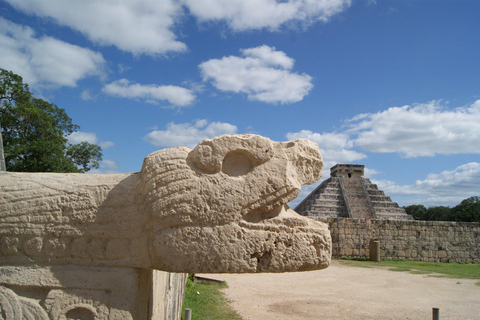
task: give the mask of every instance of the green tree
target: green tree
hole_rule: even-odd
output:
[[[404,207],[407,213],[413,216],[416,220],[439,221],[452,221],[475,222],[480,222],[480,196],[474,196],[463,200],[460,204],[452,208],[443,206],[438,206],[426,208],[424,205],[412,205]]]
[[[99,162],[102,158],[101,148],[97,145],[84,142],[77,144],[69,144],[66,136],[76,131],[79,127],[73,123],[64,110],[51,103],[36,98],[30,93],[28,85],[23,83],[22,78],[14,73],[0,68],[0,121],[6,167],[6,171],[29,172],[86,172],[93,168],[99,168]]]
[[[409,205],[411,206],[404,207],[407,213],[413,216],[415,220],[438,221],[444,221],[449,220],[448,217],[450,216],[451,208],[443,206],[438,206],[426,208],[424,205]]]
[[[465,199],[459,204],[453,208],[452,207],[450,218],[449,220],[456,221],[476,222],[480,222],[480,196],[474,196],[469,198]]]
[[[451,209],[450,207],[442,206],[436,206],[434,207],[429,207],[427,210],[425,220],[432,221],[449,221],[448,217],[450,216]]]
[[[427,208],[423,205],[409,205],[411,206],[404,207],[406,211],[406,213],[413,216],[415,220],[427,220],[426,218]]]
[[[72,161],[77,167],[81,172],[85,172],[89,171],[92,164],[92,159],[97,159],[101,159],[102,155],[100,146],[92,144],[85,142],[80,142],[82,143],[74,144],[69,146],[66,153],[68,158],[72,160]],[[96,169],[98,167],[98,160],[94,164]]]

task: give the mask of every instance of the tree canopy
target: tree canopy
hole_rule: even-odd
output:
[[[427,208],[422,205],[412,205],[405,207],[407,213],[413,216],[416,220],[439,221],[453,221],[476,222],[480,222],[480,196],[475,196],[463,200],[460,204],[452,208],[443,206],[436,206]]]
[[[480,196],[474,196],[464,200],[459,204],[453,208],[451,214],[454,221],[461,221],[480,222]]]
[[[102,157],[101,146],[84,142],[77,144],[70,144],[66,137],[79,129],[78,125],[73,124],[71,119],[62,108],[41,99],[35,98],[30,91],[28,84],[24,84],[22,77],[4,69],[0,69],[0,123],[6,167],[6,171],[29,172],[86,172],[93,168],[98,168]]]

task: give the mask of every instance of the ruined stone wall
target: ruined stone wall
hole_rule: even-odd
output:
[[[332,257],[346,257],[369,258],[369,247],[371,239],[379,239],[381,250],[381,258],[401,259],[430,262],[475,262],[480,263],[480,223],[430,221],[369,220],[362,219],[329,218],[317,220],[328,222],[332,238]]]

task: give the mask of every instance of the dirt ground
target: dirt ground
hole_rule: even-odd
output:
[[[235,309],[245,320],[268,319],[289,320],[298,319],[432,319],[432,308],[440,308],[440,319],[480,319],[480,286],[476,284],[479,280],[437,278],[424,275],[390,271],[386,268],[364,268],[345,266],[333,260],[331,266],[325,270],[295,273],[271,274],[223,274],[214,276],[226,281],[229,287],[223,290]]]

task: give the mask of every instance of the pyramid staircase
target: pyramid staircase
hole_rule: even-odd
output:
[[[404,209],[400,207],[387,196],[374,184],[363,176],[364,166],[356,165],[338,164],[331,168],[331,178],[327,179],[299,204],[295,209],[300,215],[322,218],[342,218],[365,219],[396,220],[413,220],[413,217],[407,214]]]

